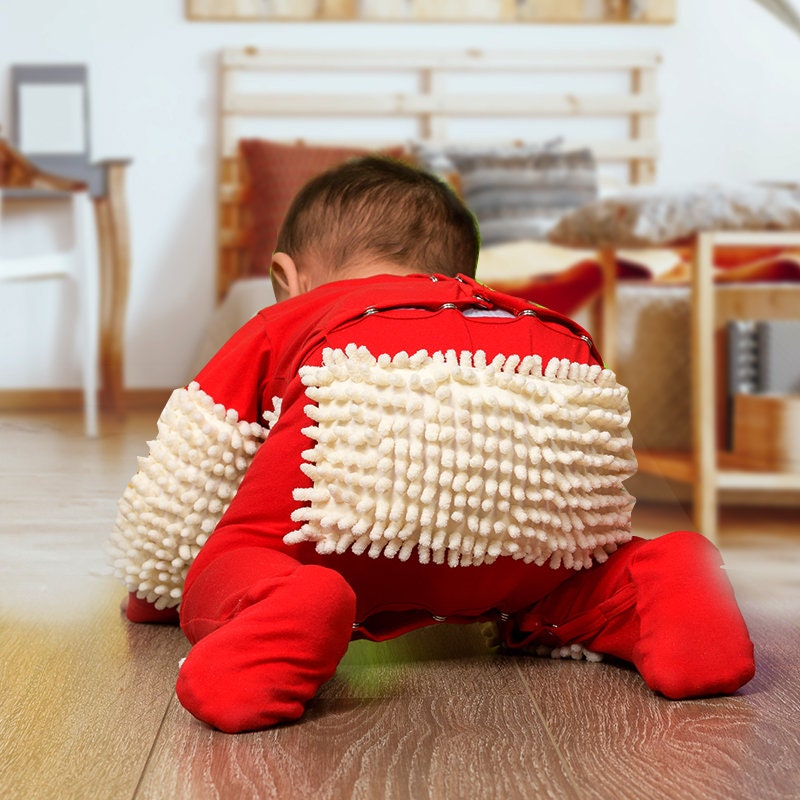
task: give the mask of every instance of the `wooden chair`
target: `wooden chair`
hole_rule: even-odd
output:
[[[99,343],[99,277],[97,247],[92,204],[86,184],[43,172],[11,147],[8,143],[0,138],[0,281],[20,281],[62,278],[74,281],[77,287],[80,349],[82,360],[82,381],[86,435],[94,437],[98,434],[97,378]],[[2,240],[3,194],[4,189],[24,189],[50,193],[70,203],[74,242],[69,250],[11,257],[3,254]]]

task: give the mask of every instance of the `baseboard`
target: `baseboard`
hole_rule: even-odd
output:
[[[0,412],[43,412],[80,411],[83,407],[83,394],[81,389],[0,389]],[[125,390],[124,395],[125,408],[129,411],[146,410],[161,410],[172,392],[172,388],[135,388]],[[101,394],[99,400],[101,409],[107,407]]]

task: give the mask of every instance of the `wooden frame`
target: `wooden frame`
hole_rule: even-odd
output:
[[[800,285],[751,284],[715,286],[713,280],[715,249],[728,246],[800,247],[800,231],[785,232],[745,231],[729,232],[710,231],[698,233],[694,243],[691,294],[691,374],[693,446],[691,452],[658,452],[636,451],[640,470],[693,485],[693,515],[696,529],[713,541],[717,539],[718,494],[722,490],[785,491],[800,492],[800,472],[741,470],[722,448],[725,409],[717,357],[717,342],[727,320],[735,319],[797,319],[800,314]]]
[[[676,15],[676,0],[560,0],[270,0],[187,0],[186,11],[188,19],[196,21],[307,21],[456,22],[539,23],[674,23]]]
[[[283,118],[317,119],[323,124],[331,117],[350,119],[357,123],[361,117],[412,119],[417,141],[452,142],[451,128],[459,118],[469,116],[492,122],[511,118],[529,123],[547,121],[553,138],[561,135],[565,119],[588,123],[603,117],[621,121],[625,135],[603,140],[578,137],[564,141],[564,147],[591,147],[600,165],[624,165],[629,183],[642,184],[654,181],[657,153],[655,75],[661,57],[655,52],[579,52],[387,51],[271,51],[249,48],[223,51],[220,60],[219,135],[218,300],[223,299],[234,280],[249,274],[249,214],[246,176],[237,152],[245,124],[256,120],[271,122]],[[338,89],[300,93],[279,91],[287,73],[343,73],[370,76],[392,73],[410,74],[412,88],[401,91],[354,91]],[[510,75],[524,78],[553,75],[566,76],[570,88],[530,93],[496,91]],[[467,93],[447,90],[450,77],[490,75],[492,90]],[[352,135],[352,125],[346,142],[319,135],[318,143],[375,147],[402,144],[404,139],[377,141]],[[585,82],[599,75],[622,76],[620,91],[585,91]],[[613,298],[609,292],[610,310],[604,328],[613,328]],[[509,144],[494,137],[490,144]]]

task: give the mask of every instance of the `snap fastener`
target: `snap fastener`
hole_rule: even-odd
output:
[[[557,632],[558,626],[557,624],[547,623],[543,623],[542,627],[543,629],[538,639],[541,643],[553,646],[560,645],[560,640]]]
[[[457,309],[457,305],[453,303],[446,303],[440,306],[440,310],[447,309]]]
[[[461,275],[457,275],[455,278],[455,280],[461,283],[467,283]]]
[[[445,622],[446,620],[446,616],[432,615],[432,617],[435,621],[440,622]]]
[[[365,316],[373,314],[378,312],[378,309],[374,307],[369,307],[363,312],[363,316]]]
[[[430,278],[431,282],[439,282],[439,278],[434,275],[429,275],[429,280]]]
[[[591,348],[592,344],[592,341],[590,337],[586,335],[580,335],[580,337],[579,338],[589,345]]]
[[[487,304],[490,305],[492,304],[490,300],[483,296],[479,294],[475,294],[473,295],[474,299]]]
[[[524,309],[518,312],[519,317],[520,316],[530,316],[537,317],[538,315],[534,310],[530,309]]]

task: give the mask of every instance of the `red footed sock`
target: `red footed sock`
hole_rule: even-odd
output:
[[[179,700],[191,714],[212,726],[230,733],[261,729],[299,718],[319,687],[333,675],[350,641],[355,614],[355,594],[339,573],[322,567],[302,565],[286,555],[272,551],[238,550],[208,566],[194,583],[181,611],[184,630],[194,645],[179,672],[176,689]],[[253,573],[255,567],[262,578],[241,592],[224,597],[221,588],[236,573]],[[247,565],[238,570],[235,563],[240,559],[248,559]]]
[[[635,590],[635,599],[630,611],[615,618],[587,646],[591,649],[622,657],[632,662],[651,689],[671,699],[679,699],[733,693],[753,677],[755,670],[753,646],[729,581],[723,570],[721,554],[706,538],[696,533],[681,530],[647,542],[636,550],[630,560],[628,570],[630,581]]]

